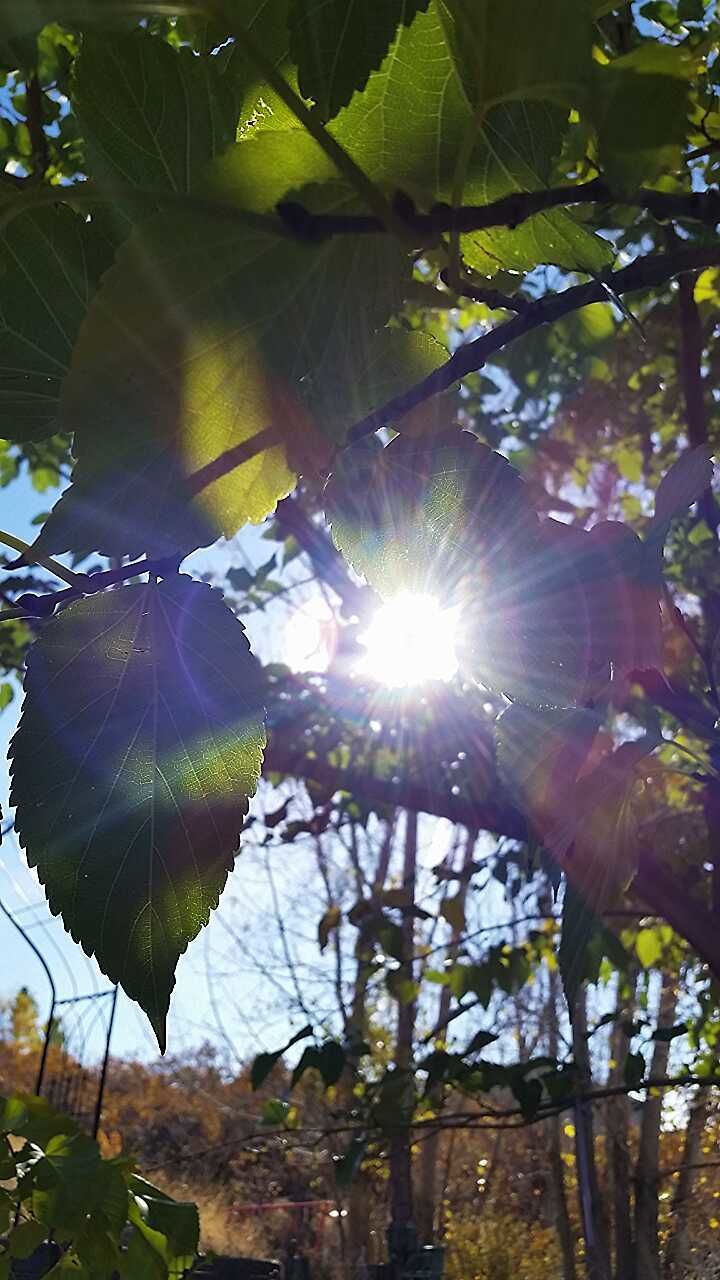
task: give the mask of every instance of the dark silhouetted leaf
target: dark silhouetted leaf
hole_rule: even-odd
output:
[[[592,909],[600,913],[633,876],[637,859],[637,808],[641,783],[639,767],[658,744],[657,738],[647,737],[622,745],[595,768],[577,781],[565,804],[545,833],[546,843],[578,891]]]
[[[607,957],[616,968],[625,971],[630,967],[629,959],[621,942],[603,923],[570,882],[566,882],[562,911],[560,943],[558,950],[558,962],[563,986],[570,1012],[574,1007],[577,996],[584,982],[597,982],[602,958]]]
[[[306,1025],[297,1033],[280,1049],[276,1051],[261,1053],[254,1058],[251,1068],[251,1080],[252,1088],[256,1089],[260,1087],[287,1049],[296,1043],[312,1034],[312,1026]]]
[[[662,479],[655,495],[655,512],[646,532],[646,539],[663,541],[673,518],[684,515],[692,504],[696,502],[711,485],[714,473],[714,466],[707,446],[699,446],[682,453]]]
[[[36,867],[53,912],[62,915],[67,930],[147,1012],[162,1048],[165,1040],[165,1021],[178,958],[208,920],[233,865],[240,828],[259,777],[264,741],[261,680],[242,627],[213,590],[184,576],[160,583],[130,586],[74,603],[48,624],[29,657],[22,717],[12,744],[13,802],[17,807],[16,827],[31,866]]]

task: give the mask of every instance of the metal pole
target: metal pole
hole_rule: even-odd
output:
[[[111,1038],[115,1016],[118,992],[117,984],[113,991],[111,1007],[107,1031],[105,1052],[102,1066],[92,1132],[93,1139],[97,1137],[100,1124],[109,1060]]]

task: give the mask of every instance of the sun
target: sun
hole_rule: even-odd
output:
[[[435,680],[450,680],[457,670],[455,646],[458,621],[457,609],[443,608],[435,598],[426,594],[405,592],[383,604],[376,612],[360,641],[365,651],[356,668],[357,673],[392,687],[403,687]]]

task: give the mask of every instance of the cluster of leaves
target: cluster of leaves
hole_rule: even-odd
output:
[[[215,592],[176,572],[185,555],[266,517],[298,481],[321,488],[338,546],[380,592],[434,587],[463,606],[463,667],[471,679],[515,702],[498,727],[504,781],[564,868],[571,843],[586,869],[605,834],[600,818],[611,796],[617,884],[628,877],[626,806],[631,768],[652,744],[622,748],[576,784],[570,816],[557,781],[574,783],[594,738],[581,709],[636,670],[658,666],[662,547],[670,519],[709,488],[707,455],[695,453],[662,483],[645,537],[606,521],[588,532],[541,519],[525,485],[504,458],[431,416],[405,415],[464,372],[407,305],[421,288],[446,300],[449,281],[489,281],[522,316],[539,265],[605,279],[615,257],[604,206],[632,206],[638,184],[658,182],[658,191],[638,197],[640,208],[691,191],[683,150],[710,121],[707,48],[694,8],[680,10],[660,38],[632,29],[631,48],[615,48],[604,24],[607,6],[586,0],[470,5],[457,0],[346,7],[299,0],[202,5],[167,18],[167,4],[9,0],[0,47],[13,125],[0,135],[6,173],[0,194],[4,345],[0,376],[0,430],[17,452],[47,444],[55,467],[71,434],[74,475],[25,557],[45,564],[59,553],[141,559],[98,590],[90,577],[74,574],[62,599],[10,608],[8,623],[56,610],[30,653],[22,720],[11,749],[16,828],[51,903],[74,936],[148,1013],[162,1047],[176,961],[216,907],[261,768],[266,687],[235,616]],[[571,207],[589,163],[604,176],[602,205],[588,218]],[[261,573],[229,581],[257,608],[278,589],[269,560]],[[503,211],[467,227],[447,220],[447,202],[488,208],[500,200]],[[688,239],[710,266],[716,252],[695,225],[698,201],[685,205]],[[384,447],[372,431],[390,425],[404,433]],[[555,180],[568,184],[564,198],[542,203]],[[578,826],[586,831],[588,858],[577,853]],[[146,569],[150,582],[126,584]]]
[[[145,1275],[160,1280],[178,1280],[193,1266],[198,1249],[199,1219],[195,1205],[177,1202],[135,1173],[132,1160],[121,1156],[104,1159],[96,1141],[80,1131],[74,1121],[52,1109],[47,1102],[30,1094],[2,1098],[0,1114],[2,1251],[0,1255],[0,1275],[10,1277],[14,1261],[33,1257],[44,1266],[43,1274],[55,1277],[71,1275],[96,1280]]]

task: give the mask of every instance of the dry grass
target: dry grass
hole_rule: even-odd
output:
[[[164,1178],[157,1182],[166,1193],[177,1199],[193,1201],[198,1206],[201,1232],[201,1252],[206,1253],[211,1252],[226,1256],[246,1256],[260,1258],[271,1258],[277,1255],[277,1249],[269,1234],[266,1225],[257,1217],[233,1214],[231,1197],[221,1191],[206,1187],[199,1188],[186,1181],[175,1181]]]

